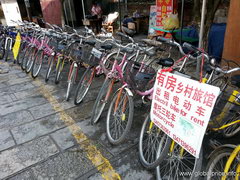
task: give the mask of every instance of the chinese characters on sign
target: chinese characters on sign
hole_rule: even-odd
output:
[[[151,110],[151,120],[162,130],[176,142],[180,145],[186,150],[193,155],[198,158],[202,143],[203,138],[211,115],[214,105],[218,95],[219,95],[220,89],[216,87],[206,84],[200,83],[196,81],[177,75],[169,73],[163,73],[159,70],[155,84],[154,89],[152,105]]]
[[[156,25],[157,27],[162,26],[162,20],[166,15],[174,13],[174,11],[177,7],[176,8],[177,4],[177,1],[175,0],[156,0],[157,12],[157,18]]]

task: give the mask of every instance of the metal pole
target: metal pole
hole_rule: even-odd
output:
[[[64,11],[66,20],[67,21],[67,25],[69,25],[67,12],[66,10],[66,6],[65,2],[67,1],[64,1],[63,4]]]
[[[82,0],[82,4],[83,16],[85,20],[85,15],[86,17],[85,13],[85,9],[84,0]]]
[[[203,41],[204,25],[205,19],[206,3],[208,1],[204,0],[203,1],[202,7],[201,22],[200,30],[199,39],[199,48],[202,48],[203,46]],[[201,61],[199,58],[197,61],[196,77],[198,77],[200,70],[201,65]]]
[[[73,29],[74,27],[73,21],[72,10],[70,0],[68,0],[69,10],[70,8],[70,13],[72,25]]]
[[[203,41],[202,43],[203,39],[204,27],[205,18],[206,4],[206,0],[203,0],[202,10],[201,19],[200,33],[199,38],[199,48],[202,48],[202,45]]]
[[[125,14],[128,14],[128,0],[125,0]]]
[[[29,0],[24,0],[27,13],[28,19],[30,21],[32,21],[32,16],[30,7],[30,3]]]
[[[121,10],[121,5],[120,1],[122,0],[118,0],[119,13],[120,21],[120,30],[121,28],[121,22],[122,24],[121,19],[121,15],[122,17]]]
[[[181,25],[180,23],[181,29],[180,40],[180,44],[182,44],[182,39],[183,35],[182,37],[183,29],[183,22],[184,18],[183,20],[184,16],[184,12],[185,0],[182,0],[181,14]]]

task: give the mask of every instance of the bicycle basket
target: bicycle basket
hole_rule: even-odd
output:
[[[78,48],[76,49],[72,49],[71,52],[71,56],[76,60],[80,60],[82,55],[82,50]]]
[[[102,57],[103,53],[95,48],[92,48],[94,47],[88,45],[84,45],[82,48],[82,56],[81,58],[83,62],[91,66],[97,66],[99,63]]]
[[[54,39],[51,39],[48,44],[49,46],[50,47],[56,49],[57,49],[58,45],[58,41]]]
[[[136,62],[132,61],[128,61],[128,62],[125,68],[124,79],[130,87],[131,88],[136,91],[136,90],[143,91],[152,87],[153,87],[154,83],[154,79],[156,72],[153,68],[143,63]]]
[[[57,49],[59,51],[61,51],[65,49],[67,45],[65,44],[58,44]]]
[[[219,96],[216,102],[213,110],[211,116],[209,124],[210,127],[218,128],[223,125],[226,123],[224,122],[231,120],[236,114],[236,113],[240,111],[240,105],[235,104],[237,103],[231,102],[229,100],[230,95],[231,97],[231,91],[223,91]]]

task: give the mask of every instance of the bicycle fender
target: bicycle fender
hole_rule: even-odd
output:
[[[213,150],[207,157],[208,160],[215,152],[216,152],[222,149],[227,148],[232,148],[234,150],[236,147],[236,145],[230,144],[226,144],[222,145]]]
[[[129,96],[133,97],[133,93],[132,92],[129,88],[125,87],[124,89],[125,89]]]

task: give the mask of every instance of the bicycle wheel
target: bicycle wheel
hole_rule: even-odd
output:
[[[17,64],[21,65],[23,60],[24,55],[26,46],[26,43],[24,42],[23,41],[20,45],[19,54],[18,52],[17,60]]]
[[[68,85],[66,95],[66,101],[68,101],[70,97],[70,94],[73,84],[75,81],[78,66],[77,66],[76,62],[73,62],[71,66],[68,78]]]
[[[166,158],[161,162],[157,168],[157,175],[158,179],[165,180],[170,180],[168,179],[175,180],[179,180],[186,179],[190,180],[199,178],[202,165],[202,158],[203,160],[202,153],[202,149],[200,152],[199,157],[198,159],[193,156],[186,151],[179,145],[175,143],[172,152],[168,152],[168,154]]]
[[[23,56],[21,65],[21,69],[24,71],[25,71],[28,58],[29,58],[31,52],[31,48],[27,47],[24,49]]]
[[[41,50],[37,52],[35,57],[33,63],[31,71],[31,76],[34,78],[36,78],[38,75],[41,69],[43,61],[44,52],[45,51]]]
[[[5,47],[4,49],[5,42],[5,38],[3,38],[2,40],[1,38],[0,45],[0,59],[3,59],[5,54]]]
[[[207,175],[205,176],[205,180],[221,180],[222,178],[222,177],[226,163],[234,148],[226,147],[218,150],[213,154],[208,162],[207,166],[206,167],[206,171]],[[234,167],[231,167],[230,171],[228,172],[234,172]],[[234,177],[230,178],[228,179],[234,179]]]
[[[210,82],[211,85],[219,87],[221,92],[222,92],[227,88],[228,82],[228,78],[224,76],[219,76],[221,77],[218,77],[214,79]]]
[[[37,49],[35,48],[31,48],[30,52],[31,50],[31,52],[27,60],[26,66],[25,69],[26,73],[29,73],[31,71],[33,64],[36,52]]]
[[[62,57],[58,57],[58,61],[56,67],[55,83],[56,84],[58,84],[60,80],[60,76],[64,66],[65,61],[64,63],[64,58]]]
[[[232,125],[223,129],[222,133],[224,137],[228,138],[232,137],[236,135],[240,132],[240,123],[236,123]],[[228,124],[235,121],[240,120],[240,115],[238,114],[236,115],[232,118],[226,121],[224,124]]]
[[[97,123],[102,113],[107,102],[107,100],[105,100],[107,95],[107,92],[111,93],[112,89],[113,83],[114,80],[112,80],[108,78],[106,78],[99,92],[96,100],[93,107],[91,118],[91,124],[93,124]],[[108,97],[110,95],[109,93]]]
[[[45,77],[45,81],[46,83],[49,79],[52,69],[54,61],[55,56],[54,58],[54,56],[49,56],[48,59],[48,66],[47,71]]]
[[[148,169],[152,169],[157,167],[162,160],[166,157],[170,147],[171,141],[171,139],[167,137],[167,135],[162,131],[151,121],[150,116],[147,116],[145,120],[141,129],[139,141],[139,151],[140,161],[143,166]],[[159,156],[156,155],[160,154],[159,155]]]
[[[78,84],[75,94],[75,96],[74,101],[75,105],[79,105],[87,94],[90,87],[92,83],[93,79],[95,75],[95,68],[90,68],[90,67],[86,69]]]
[[[121,88],[114,95],[109,108],[108,111],[106,123],[106,130],[108,139],[112,144],[116,145],[122,143],[126,138],[129,132],[132,125],[134,109],[133,98],[126,90]]]

